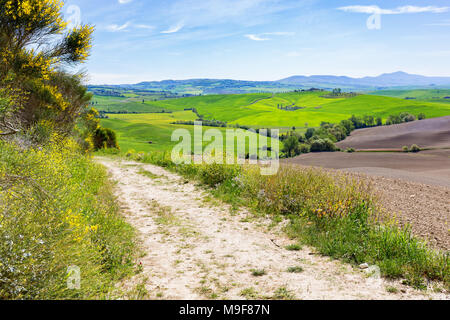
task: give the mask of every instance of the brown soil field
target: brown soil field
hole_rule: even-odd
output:
[[[327,168],[366,173],[371,175],[402,179],[408,181],[450,188],[450,148],[443,150],[433,150],[416,153],[382,152],[368,152],[346,153],[342,152],[328,153],[313,153],[305,154],[295,158],[285,160],[286,163]]]
[[[307,154],[284,162],[292,164],[329,168],[347,172],[355,177],[371,184],[374,191],[379,197],[381,205],[392,215],[396,217],[401,226],[410,225],[414,234],[419,237],[428,241],[432,246],[446,251],[450,250],[450,150],[437,150],[415,154],[391,153],[327,153]]]
[[[404,146],[410,146],[415,143],[422,148],[439,148],[450,147],[450,116],[444,117],[411,122],[397,125],[377,127],[357,130],[352,133],[350,137],[337,144],[341,149],[352,148],[359,150],[382,149],[400,149]]]
[[[374,192],[378,194],[381,203],[386,210],[398,218],[400,225],[411,225],[414,234],[428,241],[434,247],[445,250],[450,250],[450,149],[441,149],[420,152],[415,154],[394,152],[368,152],[346,153],[342,152],[330,153],[310,153],[291,159],[285,160],[284,163],[327,168],[346,172],[373,185]]]

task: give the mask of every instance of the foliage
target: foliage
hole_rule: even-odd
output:
[[[94,28],[85,24],[67,31],[67,23],[63,20],[62,11],[63,2],[58,0],[0,0],[0,89],[10,100],[9,105],[0,111],[0,130],[13,134],[26,131],[44,122],[47,127],[53,129],[61,135],[68,135],[72,132],[76,119],[86,111],[90,97],[82,83],[82,75],[71,75],[61,70],[64,65],[74,65],[84,62],[88,58],[91,45],[91,36]]]
[[[116,133],[112,130],[108,128],[104,128],[100,127],[94,131],[93,137],[94,145],[95,150],[112,148],[113,149],[120,149],[118,144],[117,141]]]
[[[313,140],[311,143],[311,152],[332,152],[336,150],[336,148],[334,144],[331,140],[326,138],[327,139],[321,139]]]
[[[410,147],[410,152],[416,153],[421,151],[421,149],[418,145],[414,144]]]
[[[86,299],[110,297],[115,291],[114,286],[117,281],[133,270],[134,243],[134,231],[120,216],[104,169],[80,154],[79,146],[70,139],[60,143],[55,142],[61,140],[53,136],[52,145],[33,149],[23,150],[14,145],[0,141],[0,299]],[[81,290],[69,290],[66,283],[68,266],[77,266],[81,268]]]

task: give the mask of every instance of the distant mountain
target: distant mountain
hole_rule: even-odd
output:
[[[95,88],[103,90],[125,89],[134,90],[161,91],[170,92],[179,95],[220,94],[234,94],[264,92],[283,92],[304,89],[314,88],[327,89],[340,88],[345,91],[372,91],[390,89],[411,89],[450,88],[450,77],[429,77],[418,75],[409,74],[404,72],[395,72],[374,77],[354,78],[343,76],[324,75],[302,76],[294,76],[277,81],[247,81],[227,79],[205,79],[171,80],[142,82],[137,84],[132,84],[101,86],[89,86],[91,91]]]
[[[261,92],[284,92],[302,88],[301,86],[297,85],[284,84],[276,81],[247,81],[227,79],[190,79],[188,80],[174,80],[154,81],[144,82],[128,85],[119,85],[114,87],[118,88],[138,90],[167,91],[179,94],[235,94]]]
[[[372,88],[377,89],[383,89],[395,87],[418,87],[416,88],[443,86],[446,87],[450,86],[450,77],[429,77],[405,73],[405,72],[399,72],[389,73],[374,77],[353,78],[342,76],[319,75],[311,76],[294,76],[277,81],[284,84],[307,86],[316,86],[321,88],[326,87],[337,87],[352,88],[356,90]]]

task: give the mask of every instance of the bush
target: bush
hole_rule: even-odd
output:
[[[301,154],[305,154],[310,152],[311,148],[310,145],[306,144],[300,144],[299,146],[299,150]]]
[[[112,130],[108,128],[99,127],[94,131],[93,138],[94,146],[95,150],[106,149],[111,148],[120,150],[120,148],[117,141],[116,133]]]
[[[346,151],[348,153],[354,153],[357,151],[353,148],[347,148]]]
[[[421,149],[418,145],[414,144],[413,144],[410,149],[410,152],[416,153],[421,151]]]
[[[316,139],[318,140],[313,140],[311,143],[311,149],[310,147],[311,152],[332,152],[336,150],[336,147],[334,143],[329,139]]]
[[[403,152],[408,153],[409,151],[409,147],[407,146],[403,146],[402,148]]]

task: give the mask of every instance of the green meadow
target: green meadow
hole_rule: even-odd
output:
[[[172,133],[178,129],[184,129],[188,130],[192,138],[194,137],[194,127],[191,125],[186,125],[172,124],[176,121],[194,121],[198,117],[191,111],[177,111],[179,112],[167,113],[127,114],[109,114],[109,119],[102,119],[102,126],[115,130],[117,134],[122,151],[126,152],[132,150],[139,152],[162,151],[171,151],[173,147],[179,143],[178,141],[171,141]],[[226,128],[215,128],[204,126],[203,133],[211,129],[220,131],[224,138],[223,144],[225,151],[226,141]],[[267,144],[260,144],[260,148],[266,145],[269,147],[272,145],[270,138]],[[203,148],[211,142],[204,141]],[[192,151],[195,149],[193,140],[191,144]],[[252,137],[257,133],[247,133]],[[238,137],[243,137],[243,134],[238,134]],[[246,148],[245,152],[248,152],[248,148]],[[237,141],[234,142],[236,147]]]
[[[168,150],[176,144],[169,140],[174,129],[183,128],[192,131],[192,126],[170,124],[176,121],[192,121],[198,117],[190,109],[195,108],[204,119],[224,121],[229,125],[243,125],[255,128],[279,128],[282,132],[295,127],[299,131],[304,131],[308,127],[319,127],[322,121],[336,123],[355,115],[371,115],[385,119],[390,115],[408,112],[417,115],[422,112],[429,118],[450,115],[450,103],[430,101],[430,97],[437,96],[434,92],[422,93],[418,91],[425,100],[399,98],[386,96],[363,94],[352,97],[343,97],[329,98],[327,92],[294,92],[273,94],[269,93],[236,94],[232,95],[211,95],[154,101],[142,101],[141,97],[109,97],[95,96],[93,100],[99,110],[119,112],[136,112],[142,114],[108,114],[109,119],[102,120],[102,125],[117,131],[120,144],[123,150],[132,149],[140,151]],[[278,106],[298,108],[294,111],[280,110]],[[170,111],[174,113],[150,113],[150,112]],[[441,100],[444,100],[445,90],[442,90]],[[404,92],[404,96],[412,94]],[[224,127],[218,130],[225,131]]]
[[[435,89],[431,90],[421,89],[416,90],[386,90],[371,92],[369,94],[385,96],[400,98],[402,99],[413,98],[424,101],[432,102],[445,103],[450,103],[450,89]]]

